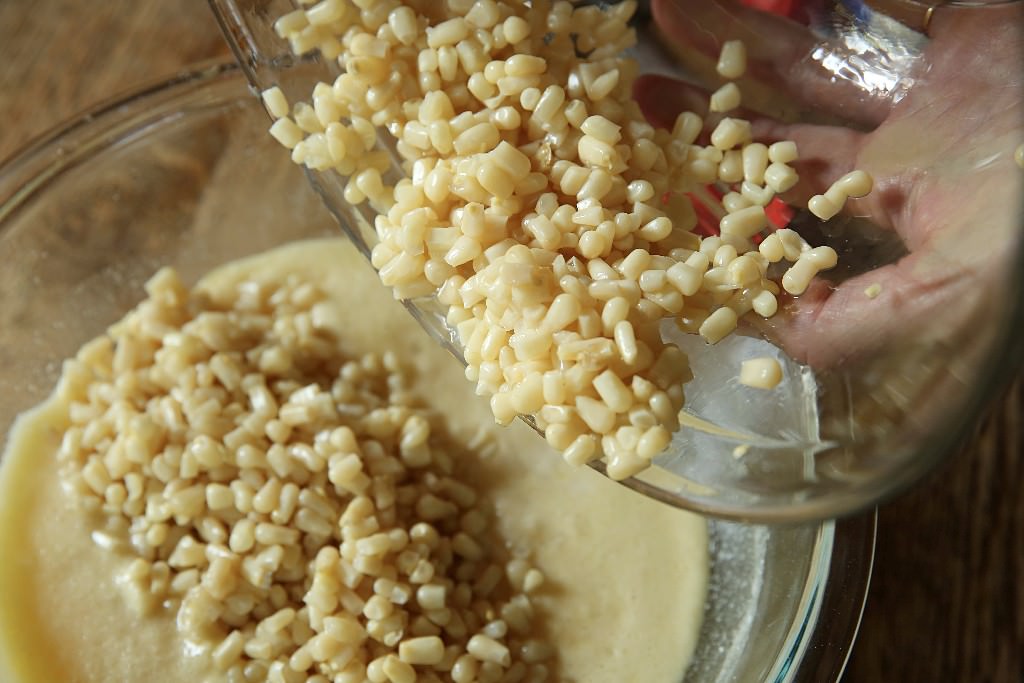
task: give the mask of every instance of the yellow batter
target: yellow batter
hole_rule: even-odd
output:
[[[541,627],[559,652],[555,680],[582,683],[678,683],[695,646],[704,604],[708,567],[706,526],[703,519],[648,500],[585,469],[569,468],[530,428],[519,422],[505,429],[494,426],[487,402],[473,392],[458,363],[425,334],[383,287],[355,249],[341,239],[296,244],[223,267],[207,276],[200,286],[218,288],[241,280],[256,270],[266,277],[296,272],[318,283],[337,302],[345,326],[343,337],[348,353],[393,350],[415,367],[417,393],[448,418],[452,433],[465,444],[483,428],[499,437],[499,453],[479,460],[473,476],[498,513],[498,530],[513,548],[529,548],[532,563],[546,574],[545,590],[536,599]],[[65,421],[66,408],[52,400],[19,420],[9,439],[0,476],[0,680],[32,682],[203,681],[204,659],[185,656],[172,615],[138,619],[123,603],[113,578],[128,559],[97,547],[90,538],[91,527],[61,491],[54,457]]]

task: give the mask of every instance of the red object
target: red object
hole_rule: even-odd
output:
[[[719,222],[713,213],[695,195],[687,193],[687,195],[691,200],[695,212],[697,217],[697,225],[694,229],[693,232],[704,237],[709,237],[719,234]]]
[[[765,214],[770,224],[777,229],[782,229],[787,227],[795,214],[795,209],[776,196],[765,208]]]
[[[820,0],[740,0],[742,4],[753,9],[782,16],[805,25],[809,25],[811,16],[819,14],[824,3]]]
[[[699,197],[691,193],[686,193],[691,201],[697,217],[697,225],[693,230],[696,234],[706,237],[714,236],[719,234],[719,221],[714,214],[703,202]],[[795,214],[795,209],[778,197],[775,197],[765,208],[765,214],[772,229],[782,229],[787,227]],[[716,199],[721,199],[722,195],[721,191],[715,186],[706,186],[707,191]],[[662,204],[667,203],[670,193],[665,193],[662,198]],[[758,245],[762,239],[760,235],[755,235],[753,240]]]
[[[789,17],[793,16],[795,10],[800,3],[796,0],[742,0],[743,4],[754,9]]]
[[[710,194],[716,199],[720,201],[724,197],[724,193],[720,191],[716,185],[713,184],[705,186],[705,190]]]

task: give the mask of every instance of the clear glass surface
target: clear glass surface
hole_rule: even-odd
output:
[[[1020,361],[1020,334],[1024,311],[1019,293],[1024,282],[1024,249],[1019,232],[1002,241],[993,257],[986,290],[969,290],[956,303],[957,317],[917,323],[878,352],[847,359],[827,368],[809,368],[768,344],[753,326],[742,327],[733,341],[712,347],[667,326],[664,333],[688,351],[692,365],[729,370],[725,374],[708,372],[686,387],[687,413],[704,425],[679,429],[668,449],[651,468],[623,484],[666,503],[724,518],[763,522],[826,519],[869,508],[923,477],[957,446],[1007,376],[1007,367]],[[921,53],[927,38],[877,11],[867,25],[851,14],[853,1],[817,3],[828,8],[826,25],[830,33],[807,59],[859,91],[864,100],[903,97],[915,84],[910,75],[929,71]],[[297,59],[271,28],[274,20],[297,6],[289,0],[209,0],[245,74],[256,89],[279,85],[292,102],[307,101],[316,81],[332,82],[340,67],[313,54]],[[840,266],[827,275],[833,284],[901,259],[908,251],[892,231],[883,231],[864,219],[840,217],[823,224],[801,210],[792,223],[810,242],[830,244],[840,253]],[[715,87],[714,60],[680,45],[666,45],[653,25],[646,1],[635,19],[641,42],[635,52],[642,73],[674,74]],[[368,207],[351,207],[340,197],[345,179],[333,173],[309,173],[310,180],[338,222],[366,254],[376,241]],[[758,391],[737,384],[734,370],[743,360],[768,354],[780,358],[786,379],[768,402]],[[779,93],[752,83],[743,100],[785,120],[809,120],[844,125],[842,120],[813,110],[794,109]],[[437,340],[460,356],[437,304],[429,300],[406,302],[410,310]],[[681,4],[699,25],[703,15],[696,9],[716,6],[713,0]],[[1010,213],[1016,226],[1024,221],[1021,205],[991,207],[991,211]],[[381,148],[390,149],[390,135],[380,134]]]
[[[61,361],[122,316],[141,299],[143,283],[161,266],[172,265],[190,282],[217,265],[299,239],[336,234],[336,229],[301,173],[265,134],[266,118],[236,66],[216,63],[93,110],[33,145],[0,168],[0,390],[0,444],[17,415],[42,401],[57,383]],[[859,624],[873,559],[874,516],[866,515],[834,523],[772,527],[712,521],[710,586],[705,621],[687,683],[838,680]]]

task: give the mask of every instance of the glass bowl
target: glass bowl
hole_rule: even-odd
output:
[[[4,441],[16,415],[42,401],[56,384],[62,361],[127,312],[141,297],[143,283],[161,266],[172,265],[191,283],[214,266],[296,240],[338,233],[300,171],[265,133],[266,117],[235,64],[210,64],[89,112],[25,150],[0,168],[0,289],[6,294],[0,301],[0,442]],[[873,562],[875,517],[867,515],[836,522],[768,528],[712,520],[710,589],[695,661],[685,680],[689,683],[804,681],[820,683],[839,679],[857,630]]]
[[[989,295],[985,292],[1019,292],[1024,281],[1024,246],[1017,231],[993,236],[987,225],[978,225],[977,239],[1001,242],[984,268],[988,278],[984,288],[969,289],[938,313],[955,310],[956,315],[918,319],[878,349],[817,367],[798,362],[764,339],[774,336],[770,325],[748,326],[714,347],[667,324],[662,334],[688,354],[696,378],[684,388],[691,425],[677,431],[669,448],[650,469],[623,483],[663,502],[718,517],[759,522],[814,520],[844,515],[873,506],[931,472],[966,434],[1020,356],[1018,342],[1024,310],[1020,297]],[[936,52],[927,52],[927,38],[861,3],[845,0],[816,20],[826,35],[799,66],[808,70],[828,68],[827,75],[864,102],[904,97],[914,87],[913,74],[927,73]],[[273,20],[298,6],[289,0],[211,0],[211,5],[246,76],[257,90],[278,84],[291,102],[308,101],[316,81],[331,82],[340,71],[337,62],[321,60],[315,52],[298,59],[273,31]],[[827,275],[830,286],[899,260],[908,253],[899,238],[862,218],[839,217],[823,224],[801,209],[790,224],[812,243],[828,243],[840,253],[840,266]],[[652,20],[649,2],[643,2],[635,21],[640,41],[634,52],[642,73],[673,74],[716,88],[714,69],[717,46],[666,45]],[[309,173],[310,180],[337,221],[366,254],[376,241],[369,208],[349,206],[341,197],[345,179],[333,173]],[[766,401],[760,391],[739,385],[735,378],[742,359],[771,355],[783,364],[785,379]],[[853,126],[840,117],[817,109],[794,109],[778,92],[752,83],[751,100],[784,120],[807,120]],[[431,299],[406,303],[435,338],[459,356],[452,334]],[[715,0],[678,3],[679,14],[695,22],[694,33],[712,35],[700,22],[720,18]],[[908,319],[914,302],[895,294],[879,299],[892,309],[886,319]],[[1022,219],[1019,206],[989,206],[1017,227]],[[738,34],[757,39],[756,28],[739,23]],[[379,146],[390,149],[389,135],[381,133]],[[860,331],[869,342],[874,334]]]

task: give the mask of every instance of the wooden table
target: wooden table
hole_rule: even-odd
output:
[[[910,493],[881,510],[874,580],[858,642],[845,679],[848,683],[1024,681],[1024,440],[1024,394],[1020,381],[994,409],[981,434],[944,469]],[[171,74],[194,61],[228,54],[205,1],[107,0],[98,3],[75,0],[4,0],[0,5],[0,111],[0,158],[6,157],[32,137],[86,107],[125,90]]]

